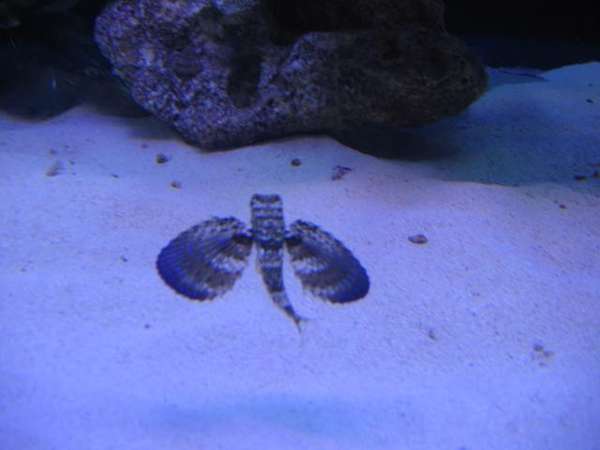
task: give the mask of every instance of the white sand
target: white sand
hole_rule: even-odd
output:
[[[184,144],[151,119],[108,118],[82,107],[42,124],[29,124],[3,116],[0,125],[0,449],[4,450],[397,449],[600,449],[600,178],[572,179],[600,169],[600,64],[587,64],[544,73],[547,83],[507,84],[491,90],[466,113],[414,133],[413,145],[453,151],[448,158],[419,162],[380,160],[347,148],[328,137],[296,138],[232,151],[205,153]],[[255,192],[282,194],[288,221],[300,218],[318,223],[350,247],[368,271],[373,285],[367,298],[353,304],[335,307],[306,296],[287,266],[286,275],[289,296],[301,315],[311,318],[300,336],[291,322],[272,305],[252,264],[232,291],[221,299],[205,303],[188,302],[164,285],[153,269],[158,250],[182,230],[213,215],[249,218],[249,197]],[[354,168],[342,180],[330,180],[335,164]],[[422,247],[408,242],[408,235],[424,233],[430,241]],[[65,168],[54,177],[45,173],[58,160]],[[159,151],[172,159],[164,165],[154,162]],[[292,158],[302,159],[300,168],[289,165]],[[181,183],[181,190],[169,186],[174,179]]]

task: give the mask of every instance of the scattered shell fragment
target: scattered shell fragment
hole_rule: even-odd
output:
[[[46,176],[53,177],[59,175],[64,170],[64,166],[62,162],[63,161],[56,161],[48,168],[46,172]]]
[[[543,344],[539,343],[533,344],[533,351],[531,357],[535,362],[537,362],[540,367],[544,367],[548,365],[552,360],[555,355],[555,353],[546,349]]]
[[[352,168],[347,167],[343,166],[337,165],[333,168],[333,172],[331,178],[333,180],[339,180],[343,178],[346,174],[352,171]]]

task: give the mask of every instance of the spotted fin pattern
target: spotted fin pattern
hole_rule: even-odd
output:
[[[177,292],[191,299],[198,300],[208,300],[220,295],[231,289],[235,282],[240,276],[246,264],[253,243],[252,236],[244,223],[235,218],[213,218],[203,222],[181,233],[174,239],[160,252],[156,264],[157,269],[164,282]]]
[[[366,271],[360,263],[344,245],[330,234],[322,230],[316,225],[309,222],[298,220],[291,224],[286,240],[286,246],[295,272],[304,287],[322,299],[337,303],[343,303],[357,300],[365,296],[369,289],[369,279]]]

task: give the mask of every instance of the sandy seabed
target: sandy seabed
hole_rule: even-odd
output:
[[[410,133],[410,139],[386,142],[401,153],[440,155],[420,161],[379,159],[351,149],[328,137],[299,137],[224,152],[204,152],[187,145],[155,120],[106,117],[85,106],[36,125],[3,116],[0,122],[0,447],[4,450],[395,449],[505,450],[600,449],[600,63],[591,63],[542,73],[547,82],[503,85],[492,89],[462,115]],[[283,197],[287,222],[300,218],[317,223],[343,241],[368,269],[372,288],[365,299],[343,306],[326,304],[305,294],[287,265],[284,273],[289,296],[300,314],[310,319],[301,332],[271,303],[252,262],[232,291],[212,302],[193,303],[177,295],[155,274],[154,263],[159,250],[179,232],[213,215],[249,219],[249,199],[253,193],[278,193]],[[429,242],[418,246],[407,237],[423,233]],[[351,168],[340,179],[331,179],[336,166]],[[157,154],[164,154],[168,160],[157,164]]]

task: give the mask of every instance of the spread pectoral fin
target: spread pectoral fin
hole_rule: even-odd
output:
[[[289,253],[292,265],[303,286],[317,296],[325,300],[342,303],[357,300],[365,296],[369,289],[369,279],[366,271],[350,251],[338,240],[312,223],[299,220],[291,224],[286,240],[286,247]]]
[[[202,222],[181,233],[166,246],[160,253],[156,262],[157,269],[164,282],[180,294],[195,300],[202,300],[211,299],[224,293],[229,290],[240,276],[245,266],[252,247],[252,236],[243,222],[232,218],[213,218]]]

